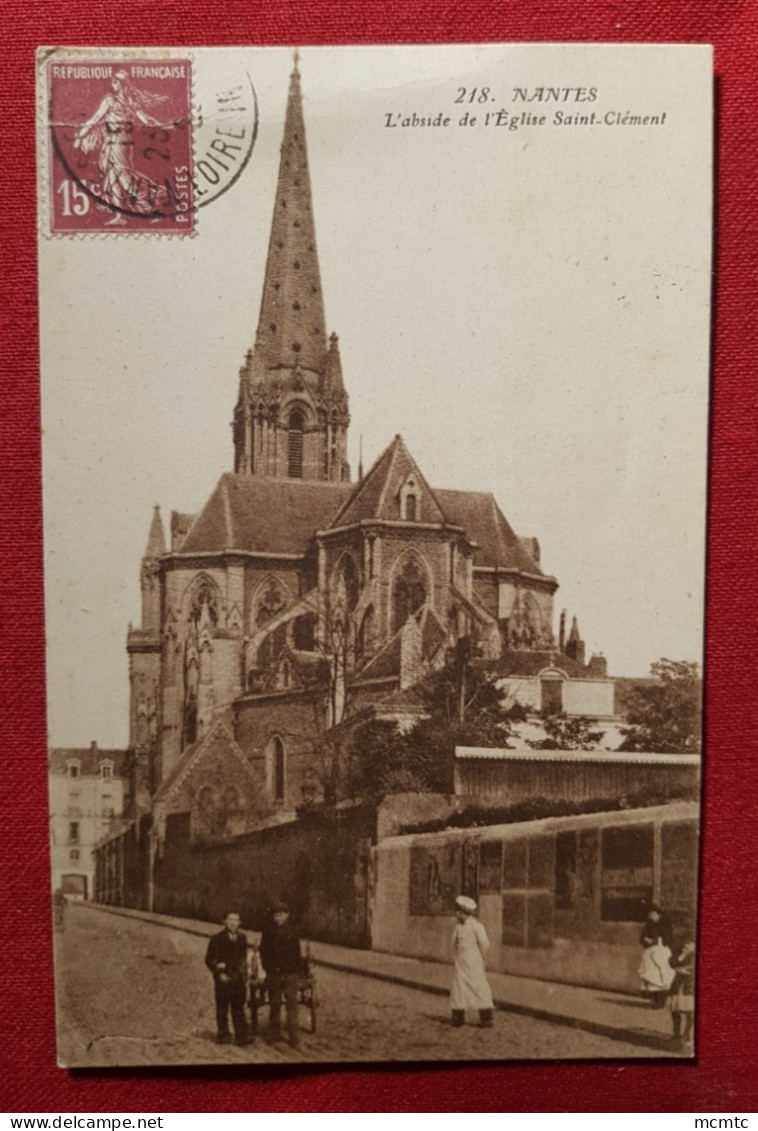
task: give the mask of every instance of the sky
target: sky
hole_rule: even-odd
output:
[[[543,570],[558,577],[555,610],[577,615],[588,652],[603,651],[612,675],[644,675],[657,657],[699,660],[702,652],[711,224],[710,56],[706,47],[497,46],[456,48],[303,49],[300,64],[316,228],[328,330],[338,333],[352,420],[349,449],[355,476],[361,436],[366,469],[399,431],[432,486],[492,491],[518,534],[540,538]],[[40,238],[43,448],[49,738],[52,745],[125,746],[128,728],[127,624],[140,620],[139,568],[154,504],[160,504],[167,528],[171,510],[196,513],[234,460],[230,426],[240,367],[256,331],[292,54],[284,50],[193,53],[201,88],[210,90],[230,66],[247,71],[257,93],[260,126],[251,159],[238,182],[199,213],[197,236],[189,238],[109,236]],[[597,91],[593,103],[513,104],[514,88],[534,92],[546,86]],[[481,123],[487,109],[546,115],[546,124],[504,128]],[[387,119],[441,114],[451,119],[449,127],[387,127]],[[552,124],[557,109],[566,114],[596,110],[599,125]],[[662,116],[664,125],[625,126],[624,114]],[[466,112],[479,118],[474,126],[457,124]]]

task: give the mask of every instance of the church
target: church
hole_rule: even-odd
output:
[[[412,720],[419,706],[412,689],[427,672],[443,665],[459,638],[474,637],[480,655],[539,688],[533,707],[560,708],[563,684],[581,681],[602,689],[594,714],[612,714],[613,687],[601,656],[586,660],[575,620],[567,635],[563,613],[557,637],[553,631],[553,599],[559,583],[541,566],[539,541],[515,534],[491,493],[433,488],[398,433],[371,467],[353,477],[348,461],[349,397],[336,334],[327,329],[317,250],[300,81],[297,64],[291,78],[257,333],[239,373],[239,389],[233,416],[233,471],[223,473],[199,514],[172,513],[168,538],[156,507],[141,565],[142,623],[129,629],[130,748],[133,753],[135,814],[152,811],[159,825],[172,813],[189,813],[196,834],[229,836],[292,817],[305,798],[320,800],[314,753],[326,732],[361,715]]]

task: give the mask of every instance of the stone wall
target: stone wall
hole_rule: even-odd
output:
[[[96,900],[107,904],[145,908],[169,915],[219,922],[232,907],[241,913],[244,926],[260,930],[272,900],[285,899],[292,907],[293,917],[307,936],[355,947],[369,946],[368,889],[370,874],[370,847],[376,836],[376,812],[369,807],[314,812],[299,820],[239,836],[218,844],[192,842],[189,813],[170,814],[159,848],[146,834],[137,839],[134,830],[97,848]]]

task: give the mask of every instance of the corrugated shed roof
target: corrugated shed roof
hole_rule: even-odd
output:
[[[194,522],[181,547],[181,553],[201,553],[228,549],[263,553],[302,554],[316,530],[326,527],[351,490],[351,485],[299,480],[257,478],[226,473],[222,476],[210,498]]]
[[[583,763],[660,765],[699,766],[701,762],[700,755],[689,755],[608,751],[599,751],[535,750],[531,748],[516,749],[485,748],[458,746],[455,749],[455,757],[464,760],[480,760],[542,763],[567,762],[576,764]]]

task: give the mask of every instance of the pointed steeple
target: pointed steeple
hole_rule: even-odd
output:
[[[323,374],[326,354],[326,328],[317,251],[299,72],[296,61],[291,76],[276,195],[258,328],[257,340],[268,368],[293,367],[298,361],[302,367]]]
[[[346,482],[351,478],[347,458],[348,400],[344,385],[336,334],[327,341],[324,309],[314,221],[297,53],[290,83],[263,291],[254,347],[240,371],[240,389],[233,422],[236,473],[266,477]]]
[[[157,558],[166,552],[166,547],[164,530],[159,506],[155,504],[153,512],[144,558]]]
[[[578,662],[583,664],[585,659],[585,644],[580,635],[578,624],[577,617],[573,615],[570,630],[565,647],[565,654]]]
[[[141,627],[142,631],[158,632],[160,628],[160,610],[161,606],[160,587],[160,568],[158,560],[166,551],[165,536],[159,507],[155,505],[153,512],[146,549],[141,562],[141,585],[142,607]]]
[[[326,359],[324,382],[324,393],[332,398],[345,395],[338,338],[337,334],[333,332],[329,339],[329,347]]]

